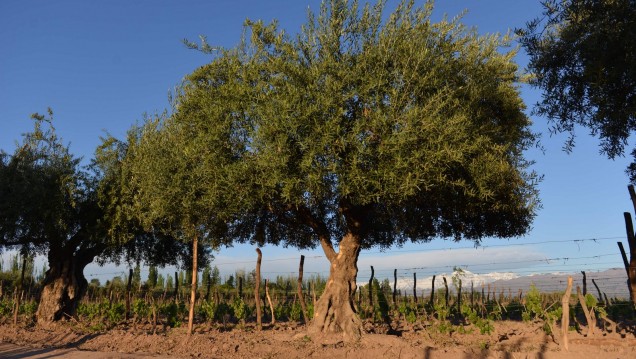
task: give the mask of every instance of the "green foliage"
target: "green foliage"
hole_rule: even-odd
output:
[[[410,305],[405,303],[401,303],[398,308],[398,312],[403,315],[407,322],[411,323],[415,323],[417,320],[417,307],[414,308]]]
[[[298,38],[287,36],[273,24],[247,20],[244,40],[234,49],[220,51],[214,59],[188,76],[176,99],[174,115],[149,124],[140,143],[163,143],[162,158],[157,158],[154,183],[161,185],[158,173],[179,173],[178,182],[192,185],[186,194],[168,186],[167,192],[179,197],[149,209],[149,213],[171,207],[192,193],[197,193],[194,213],[209,213],[215,204],[223,203],[238,240],[287,244],[302,247],[315,246],[319,235],[340,239],[352,217],[364,218],[362,245],[366,247],[444,237],[478,239],[484,236],[515,236],[526,232],[537,206],[536,177],[529,170],[522,151],[534,142],[515,83],[517,76],[512,54],[497,51],[510,40],[495,36],[481,37],[455,21],[430,22],[432,3],[418,8],[405,0],[391,15],[383,14],[384,5],[358,7],[357,3],[336,0],[324,3],[318,16],[310,15]],[[156,191],[157,186],[141,186]]]
[[[146,318],[150,313],[150,308],[146,301],[144,299],[138,298],[134,300],[132,307],[133,314],[139,318]]]
[[[243,299],[237,296],[232,303],[233,314],[238,320],[243,321],[249,317],[250,313],[250,309],[243,300]]]
[[[106,312],[106,319],[112,324],[116,324],[122,321],[125,317],[126,308],[124,304],[125,303],[112,303]]]
[[[181,326],[181,315],[185,309],[185,305],[181,303],[179,304],[172,302],[163,305],[159,308],[159,312],[166,317],[166,323],[169,327],[173,328],[177,328]]]
[[[481,334],[491,334],[494,330],[493,320],[489,318],[482,318],[477,312],[477,311],[472,308],[467,304],[463,304],[461,310],[463,316],[468,322],[472,324],[479,329]]]
[[[546,308],[543,307],[541,294],[540,293],[534,284],[532,284],[530,289],[526,296],[526,308],[522,313],[522,317],[524,321],[535,320],[540,320],[544,322],[543,329],[548,334],[552,334],[552,328],[556,321],[562,317],[562,307],[557,305],[554,309],[551,309],[552,305]]]
[[[601,151],[611,158],[623,155],[628,138],[636,128],[636,55],[636,3],[631,0],[550,0],[543,2],[544,10],[543,16],[530,22],[526,29],[516,30],[530,58],[528,68],[532,75],[530,83],[544,91],[543,97],[535,108],[535,112],[551,121],[553,130],[571,134],[566,146],[570,150],[574,143],[574,131],[579,126],[585,127],[601,139]],[[628,171],[633,182],[636,178],[636,164],[631,164]]]

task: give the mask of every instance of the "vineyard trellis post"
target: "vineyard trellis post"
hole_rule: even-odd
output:
[[[413,276],[413,283],[414,281],[413,287],[413,291],[414,303],[417,303],[417,294],[416,289],[417,281],[416,274],[414,271]]]
[[[262,253],[260,248],[256,248],[257,256],[258,254],[255,273],[255,285],[254,292],[256,311],[257,327],[258,331],[262,329],[262,317],[260,299],[260,293],[261,271]]]
[[[369,305],[372,311],[373,311],[373,287],[374,271],[374,267],[372,266],[370,266],[371,270],[371,275],[369,281],[368,293],[369,299]]]
[[[133,273],[133,269],[129,267],[129,272],[126,290],[125,309],[126,310],[125,315],[125,319],[128,320],[130,316],[131,295],[132,281]]]
[[[586,275],[585,271],[581,271],[582,275],[582,280],[583,287],[582,289],[584,297],[586,294],[587,296],[587,286]]]
[[[304,320],[304,323],[308,323],[307,313],[307,309],[305,303],[302,288],[303,271],[305,255],[301,255],[300,263],[299,265],[298,286],[298,299],[299,299],[302,311],[302,316]]]
[[[392,297],[393,301],[394,308],[398,309],[397,308],[396,296],[397,290],[397,269],[394,269],[394,281]]]
[[[443,276],[443,281],[445,288],[445,305],[447,309],[449,306],[449,290],[446,278],[447,277]]]
[[[629,262],[627,262],[627,257],[621,242],[619,242],[619,248],[622,254],[628,278],[628,287],[630,294],[630,296],[633,306],[636,307],[636,238],[632,222],[631,215],[629,212],[624,212],[625,224],[626,224],[627,236],[630,253]],[[633,185],[629,185],[628,189],[635,212],[636,210],[636,192]]]
[[[600,289],[594,279],[592,279],[592,282],[598,293],[599,303],[604,304],[604,302],[604,300],[601,292]],[[605,304],[609,304],[610,303],[605,303]]]
[[[179,287],[178,273],[179,272],[175,271],[174,276],[175,280],[174,281],[175,284],[173,296],[174,296],[174,300],[176,303],[178,299]]]
[[[562,298],[562,310],[561,329],[562,339],[565,351],[569,351],[568,340],[567,336],[569,328],[569,320],[570,316],[569,311],[569,302],[571,294],[572,284],[573,286],[573,280],[571,276],[568,277],[566,290]]]
[[[430,306],[432,307],[434,306],[435,288],[435,281],[436,275],[433,275],[432,282],[430,301]]]

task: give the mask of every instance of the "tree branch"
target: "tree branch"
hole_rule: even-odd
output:
[[[331,242],[327,226],[322,219],[317,218],[311,213],[310,209],[303,205],[297,207],[296,211],[301,219],[310,226],[319,239],[323,250],[327,258],[331,262],[336,258],[337,254],[333,247],[333,245]]]

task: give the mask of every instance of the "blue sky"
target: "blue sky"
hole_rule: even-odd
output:
[[[101,137],[107,132],[120,138],[145,113],[162,112],[168,105],[168,93],[187,74],[211,59],[205,55],[185,48],[181,39],[197,40],[200,34],[206,35],[212,45],[231,47],[238,43],[244,19],[279,20],[281,28],[294,34],[304,22],[307,8],[318,11],[320,2],[301,0],[233,1],[44,1],[2,0],[0,4],[0,148],[11,153],[21,134],[30,129],[29,115],[34,112],[45,112],[49,106],[53,109],[58,133],[71,147],[72,152],[89,160]],[[545,119],[533,118],[535,131],[541,132],[545,153],[534,150],[528,152],[527,157],[537,161],[534,169],[545,176],[540,188],[543,207],[533,225],[533,230],[524,238],[507,240],[487,239],[479,249],[456,249],[471,246],[470,241],[456,244],[441,240],[414,245],[383,253],[373,250],[361,253],[360,261],[361,277],[367,276],[369,264],[392,275],[392,268],[399,268],[405,273],[416,271],[442,271],[455,265],[472,264],[472,270],[514,270],[523,273],[564,270],[591,270],[623,266],[615,242],[624,238],[623,212],[632,210],[626,186],[628,181],[624,171],[628,160],[622,157],[612,162],[599,154],[598,143],[585,129],[578,131],[577,145],[573,153],[568,155],[561,150],[565,136],[550,136]],[[452,17],[467,9],[463,22],[483,33],[504,33],[539,15],[541,8],[538,0],[437,0],[434,15],[437,20],[445,13]],[[263,271],[273,275],[297,270],[298,250],[265,247]],[[238,246],[218,252],[216,262],[224,274],[238,268],[252,269],[255,254],[252,246]],[[305,251],[307,271],[326,274],[329,266],[319,251]],[[539,97],[539,92],[523,86],[522,95],[529,108]],[[103,268],[89,266],[86,274],[112,273],[120,270],[111,266]],[[493,245],[547,242],[553,243],[507,247],[487,247]],[[517,59],[523,66],[526,57],[521,53]],[[599,237],[598,241],[570,241]],[[397,1],[389,1],[388,8],[392,9]]]

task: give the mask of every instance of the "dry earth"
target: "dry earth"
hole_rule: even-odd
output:
[[[435,330],[435,326],[400,328],[388,335],[386,327],[367,325],[367,333],[359,343],[345,343],[337,337],[310,337],[306,335],[302,326],[286,325],[266,326],[261,332],[249,325],[231,328],[198,326],[192,336],[186,335],[184,328],[159,330],[153,335],[150,327],[131,327],[123,325],[104,332],[92,332],[76,323],[57,324],[47,327],[14,327],[9,324],[0,324],[0,357],[5,358],[189,358],[351,358],[369,359],[374,358],[507,358],[636,358],[636,338],[632,332],[598,334],[590,339],[571,330],[569,335],[570,349],[567,353],[560,344],[541,330],[540,324],[508,321],[495,322],[495,331],[488,335],[479,334],[476,330],[466,333],[441,334]]]

